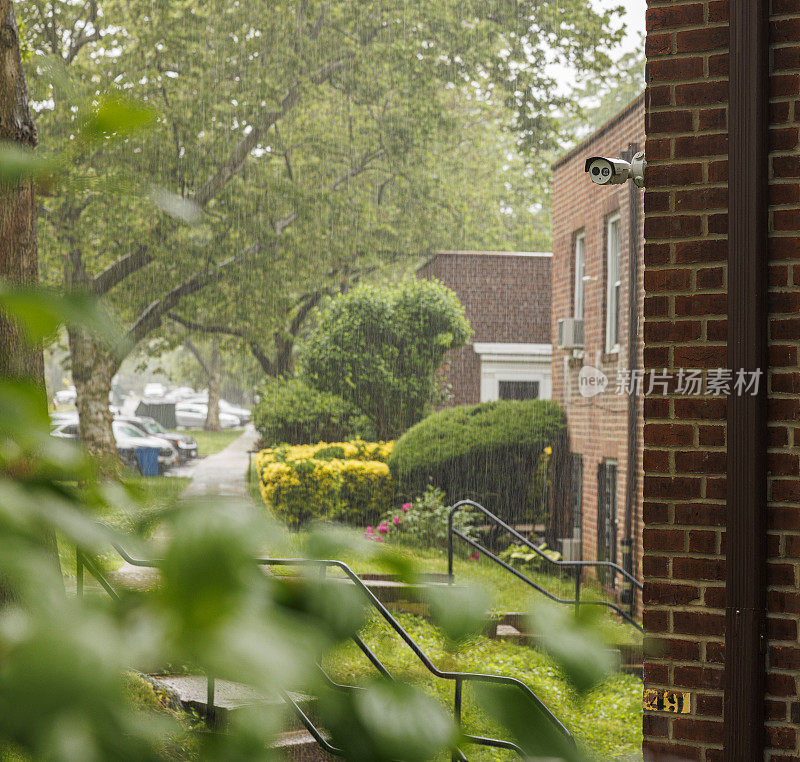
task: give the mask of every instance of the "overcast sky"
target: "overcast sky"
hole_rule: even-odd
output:
[[[640,44],[640,34],[643,34],[645,30],[645,20],[646,0],[593,0],[594,7],[601,9],[609,9],[620,5],[625,7],[626,11],[626,15],[625,20],[627,35],[624,45],[626,50],[630,49]]]

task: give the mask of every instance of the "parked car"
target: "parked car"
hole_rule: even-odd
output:
[[[77,423],[78,419],[78,415],[77,411],[73,410],[74,411],[54,412],[50,414],[51,428],[64,423]]]
[[[146,435],[160,438],[168,441],[177,452],[179,462],[183,463],[198,456],[198,446],[196,440],[189,435],[169,431],[158,422],[149,417],[129,416],[120,416],[116,419],[136,427]]]
[[[221,398],[219,402],[220,411],[233,415],[239,418],[241,424],[245,424],[249,422],[251,417],[251,411],[245,408],[234,405]]]
[[[131,424],[117,419],[112,422],[112,428],[119,450],[140,447],[150,447],[157,448],[159,452],[158,456],[159,472],[161,473],[178,462],[178,454],[172,444],[163,438],[151,436],[142,430]]]
[[[220,397],[219,404],[220,411],[236,416],[240,420],[240,424],[245,424],[249,422],[252,416],[250,409],[235,405]],[[184,399],[183,402],[194,404],[198,404],[207,407],[208,397],[207,390],[192,395]]]
[[[74,404],[77,398],[75,386],[71,386],[66,389],[59,390],[55,393],[54,397],[56,404]]]
[[[163,384],[159,382],[152,382],[146,384],[144,388],[144,397],[154,397],[159,398],[164,396],[167,391],[167,387]]]
[[[159,474],[179,461],[176,449],[165,439],[151,436],[135,426],[120,420],[113,420],[112,429],[121,459],[130,467],[135,470],[139,470],[136,454],[136,447],[149,447],[158,449]],[[79,441],[78,421],[68,421],[56,424],[51,431],[51,436],[75,441]]]
[[[202,428],[205,423],[207,416],[207,405],[200,403],[196,403],[178,402],[175,407],[175,413],[177,425],[186,428]],[[224,412],[220,411],[219,415],[220,425],[223,428],[234,428],[241,425],[240,420],[237,416]]]
[[[50,435],[58,438],[69,439],[77,441],[79,438],[77,419],[73,421],[69,420],[55,421],[51,430]]]

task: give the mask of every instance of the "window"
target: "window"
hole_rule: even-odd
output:
[[[584,290],[585,260],[585,237],[582,232],[575,237],[574,288],[574,302],[573,315],[575,319],[583,320],[584,314]]]
[[[597,473],[598,481],[597,549],[597,560],[616,563],[617,559],[617,465],[615,461],[606,460],[599,464]],[[610,586],[614,583],[614,576],[609,574],[607,569],[598,569],[598,576],[603,584]]]
[[[607,260],[606,283],[606,352],[618,351],[619,345],[619,307],[620,285],[620,218],[618,214],[609,218],[607,222]]]
[[[537,399],[539,396],[539,381],[507,381],[499,380],[499,398],[502,400],[522,400]]]

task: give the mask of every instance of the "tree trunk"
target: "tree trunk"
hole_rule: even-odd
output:
[[[111,390],[112,379],[118,368],[119,361],[97,346],[96,342],[82,329],[69,329],[69,341],[72,369],[72,375],[77,397],[76,402],[79,418],[79,431],[81,442],[91,454],[116,465],[118,461],[118,452],[112,429],[112,417],[109,407],[109,394]]]
[[[32,179],[24,179],[15,187],[0,187],[0,280],[22,285],[32,286],[38,283],[38,257],[35,190]],[[11,141],[32,149],[37,144],[37,132],[29,111],[27,85],[22,67],[18,32],[12,0],[0,0],[0,141]],[[26,346],[18,326],[0,315],[0,377],[23,377],[38,385],[42,393],[42,403],[47,406],[44,378],[43,348]],[[60,573],[60,565],[55,535],[52,530],[44,530],[41,537],[42,544]],[[14,596],[14,591],[0,581],[0,604]]]
[[[220,431],[221,427],[219,419],[219,407],[221,375],[221,362],[217,338],[213,338],[211,344],[211,353],[208,365],[208,396],[207,417],[205,422],[204,429],[208,431]]]
[[[38,257],[36,223],[36,205],[33,180],[27,179],[12,187],[0,187],[0,280],[23,285],[35,285],[38,280]],[[25,147],[33,148],[37,142],[37,132],[29,112],[27,86],[21,63],[19,41],[12,0],[0,0],[0,141],[12,141]],[[25,346],[17,326],[0,315],[0,376],[30,377],[44,389],[44,367],[41,347],[32,348]]]

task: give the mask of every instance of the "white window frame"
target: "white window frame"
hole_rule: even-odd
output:
[[[539,385],[539,399],[552,399],[552,346],[548,344],[482,343],[474,343],[473,349],[480,359],[481,376],[480,391],[480,402],[499,400],[499,381],[537,381]]]
[[[607,217],[606,225],[606,353],[619,352],[619,321],[621,278],[620,268],[621,250],[621,218],[619,213]],[[616,224],[616,252],[612,248],[612,229]]]
[[[580,232],[575,236],[574,257],[574,284],[573,317],[577,320],[584,320],[585,293],[585,284],[584,280],[585,272],[585,236],[584,232]]]

